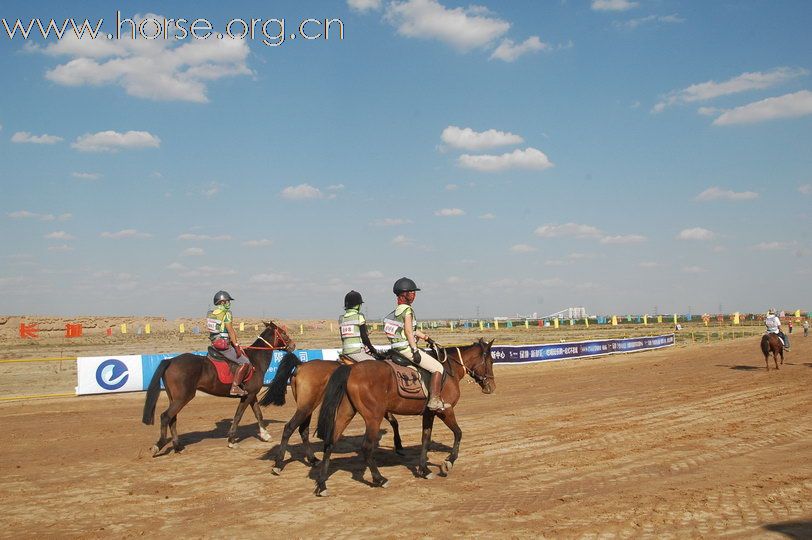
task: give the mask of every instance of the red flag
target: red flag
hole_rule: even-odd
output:
[[[19,336],[24,339],[29,338],[34,339],[38,338],[38,331],[37,324],[31,324],[27,325],[24,323],[20,323],[19,332]]]

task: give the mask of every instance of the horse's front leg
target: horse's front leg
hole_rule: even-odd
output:
[[[248,405],[248,403],[245,397],[242,397],[236,411],[230,428],[228,432],[228,448],[236,448],[236,433],[237,427],[241,419],[244,412]]]
[[[435,413],[427,410],[423,415],[422,422],[422,444],[418,467],[418,475],[419,475],[426,479],[430,479],[434,477],[434,474],[427,468],[427,457],[428,447],[430,443]]]
[[[404,455],[403,449],[402,442],[399,431],[399,425],[397,420],[393,413],[386,412],[386,418],[391,425],[393,430],[394,446],[394,450],[396,454],[400,455]]]
[[[453,467],[459,453],[459,448],[462,436],[462,432],[456,420],[456,419],[453,407],[449,407],[441,412],[437,413],[443,422],[447,425],[454,435],[454,441],[452,451],[451,453],[441,465],[441,470],[443,474],[448,475]]]
[[[252,396],[251,406],[258,423],[259,437],[262,441],[267,442],[271,441],[271,436],[266,429],[261,409],[258,403],[256,394]]]

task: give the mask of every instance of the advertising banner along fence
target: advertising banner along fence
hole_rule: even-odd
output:
[[[181,353],[164,354],[82,357],[77,358],[77,378],[76,395],[139,391],[145,391],[161,361],[176,356]],[[658,336],[548,344],[505,346],[493,346],[492,355],[495,363],[526,363],[561,360],[611,354],[634,352],[666,347],[674,345],[674,333]],[[304,362],[315,360],[337,360],[339,349],[301,349],[293,352]],[[275,350],[271,364],[264,378],[264,383],[269,384],[275,375],[284,353]],[[199,351],[194,353],[205,357],[206,352]]]

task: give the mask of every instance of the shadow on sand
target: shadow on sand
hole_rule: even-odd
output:
[[[232,418],[224,418],[215,422],[215,427],[207,431],[199,431],[179,433],[178,438],[182,449],[209,439],[222,439],[225,446],[227,435],[232,422]],[[238,443],[246,439],[253,438],[259,439],[258,433],[259,429],[256,421],[246,424],[242,424],[237,428],[235,442]],[[274,424],[284,424],[281,420],[265,419],[266,430]],[[172,446],[170,441],[156,458],[172,452]]]
[[[764,525],[763,528],[769,531],[780,533],[791,539],[808,539],[812,538],[812,521],[788,521]]]

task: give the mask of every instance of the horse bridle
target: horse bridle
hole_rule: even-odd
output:
[[[244,349],[269,350],[276,350],[280,347],[275,347],[264,338],[260,334],[257,339],[263,341],[269,347],[248,346]],[[281,348],[285,349],[289,346],[288,342],[283,338],[281,333],[278,327],[274,326],[274,343],[278,339],[284,346]]]
[[[454,358],[455,362],[462,366],[467,374],[478,384],[482,386],[490,379],[494,379],[493,375],[480,375],[476,373],[475,369],[486,362],[486,349],[479,343],[482,352],[480,361],[472,368],[468,368],[464,363],[460,347],[455,347],[456,350],[459,357],[459,361]]]

